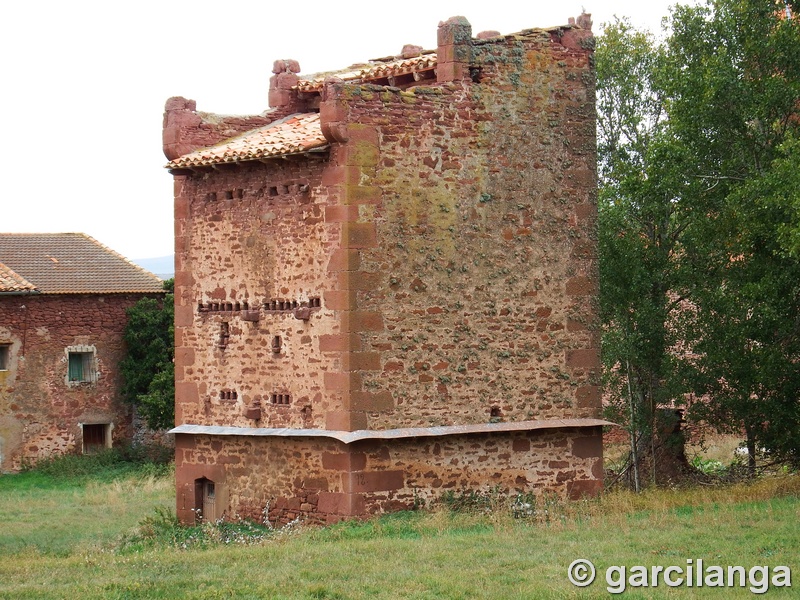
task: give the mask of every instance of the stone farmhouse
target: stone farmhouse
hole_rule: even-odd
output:
[[[65,453],[94,451],[131,438],[133,433],[131,407],[121,400],[118,365],[125,352],[123,333],[126,322],[126,309],[145,296],[159,297],[163,294],[162,281],[83,233],[29,234],[0,233],[0,471],[17,471],[25,463],[33,463],[42,458]]]
[[[331,75],[303,78],[296,60],[277,60],[270,83],[269,110],[258,116],[228,116],[197,112],[195,102],[178,97],[167,100],[162,137],[174,182],[176,242],[176,444],[177,510],[181,520],[247,517],[281,523],[298,517],[321,523],[410,507],[435,500],[446,491],[499,490],[510,493],[554,492],[570,498],[599,492],[603,478],[597,308],[595,95],[590,17],[584,15],[566,25],[505,35],[489,31],[473,37],[468,20],[458,16],[440,24],[435,51],[407,45],[401,55],[377,59]]]

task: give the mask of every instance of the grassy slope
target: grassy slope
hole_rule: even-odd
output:
[[[172,507],[173,483],[167,478],[150,474],[108,474],[106,480],[60,478],[56,480],[32,471],[18,476],[0,476],[0,552],[0,556],[10,553],[22,552],[63,555],[111,543],[119,537],[120,533],[135,528],[143,516],[159,506]]]
[[[288,533],[262,545],[183,550],[161,547],[137,552],[120,550],[113,540],[156,507],[171,504],[169,480],[125,478],[109,484],[91,480],[78,486],[39,484],[35,486],[7,485],[7,478],[0,479],[0,598],[354,598],[532,598],[609,597],[602,575],[608,565],[686,565],[686,558],[703,558],[707,565],[787,565],[800,568],[800,477],[722,489],[650,492],[640,496],[613,494],[594,502],[564,506],[554,505],[537,522],[514,520],[503,514],[404,513],[361,524],[344,524],[323,530]],[[647,598],[668,596],[720,598],[753,596],[748,590],[668,588],[629,590],[626,598]],[[595,561],[600,578],[587,590],[574,589],[565,578],[567,565],[578,557]],[[770,590],[770,596],[793,597],[791,590]],[[82,535],[74,535],[73,518],[80,518]]]

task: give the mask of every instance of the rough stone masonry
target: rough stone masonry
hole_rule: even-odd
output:
[[[166,103],[163,139],[175,185],[176,277],[176,427],[177,507],[181,520],[247,517],[282,522],[301,517],[319,523],[403,508],[437,499],[443,492],[494,489],[509,493],[552,491],[571,498],[600,491],[603,477],[600,409],[597,307],[595,96],[590,17],[586,14],[564,26],[502,35],[490,32],[473,37],[468,20],[458,16],[440,24],[435,52],[408,45],[402,54],[348,69],[332,76],[302,78],[297,61],[275,61],[266,113],[243,118],[197,112],[194,101],[174,97]]]

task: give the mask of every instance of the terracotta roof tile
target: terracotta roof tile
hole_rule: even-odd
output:
[[[313,76],[309,79],[301,79],[294,88],[304,92],[320,91],[326,78],[333,77],[350,82],[365,82],[388,77],[394,77],[429,70],[435,68],[437,64],[437,54],[433,52],[428,52],[414,58],[398,58],[387,62],[378,61],[363,65],[357,65],[341,71]]]
[[[16,273],[5,265],[0,262],[0,293],[14,293],[23,292],[32,293],[36,291],[35,286]]]
[[[168,163],[167,168],[183,168],[216,164],[247,161],[305,152],[326,147],[328,143],[321,131],[318,112],[292,115],[263,127],[257,128],[207,148],[200,149],[180,157]]]
[[[34,234],[0,233],[0,262],[17,276],[43,294],[92,293],[155,293],[163,291],[163,285],[160,279],[87,235],[79,233],[44,233]],[[1,279],[4,272],[0,272]]]
[[[396,56],[372,60],[367,63],[356,65],[337,71],[310,75],[306,78],[301,78],[293,89],[303,92],[321,92],[325,79],[332,77],[354,83],[365,83],[389,77],[396,77],[435,69],[438,63],[438,57],[435,50],[422,50],[418,56],[408,57]],[[473,41],[477,43],[489,43],[489,40],[526,38],[539,36],[548,32],[575,27],[573,25],[526,29],[516,33],[502,35],[495,32],[485,32],[493,35]]]
[[[167,164],[167,168],[176,169],[209,166],[217,164],[242,162],[305,152],[325,148],[328,144],[321,131],[318,113],[300,113],[225,140],[213,146],[200,149],[175,159]],[[398,56],[376,59],[362,65],[355,65],[339,71],[311,75],[307,78],[300,79],[293,89],[302,92],[314,93],[322,90],[325,80],[331,77],[352,83],[380,83],[387,78],[415,75],[414,80],[430,78],[428,74],[416,78],[416,74],[433,71],[437,65],[437,53],[432,50],[422,50],[418,56],[405,58]],[[545,29],[527,29],[517,33],[499,37],[514,38],[540,35],[548,31],[563,28],[563,26]],[[476,43],[487,43],[487,40],[476,40]],[[405,81],[402,85],[408,85],[411,81]]]

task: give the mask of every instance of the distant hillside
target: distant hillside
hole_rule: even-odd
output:
[[[161,257],[138,259],[131,259],[134,263],[147,270],[153,273],[162,279],[168,279],[174,277],[174,256],[171,255]]]

